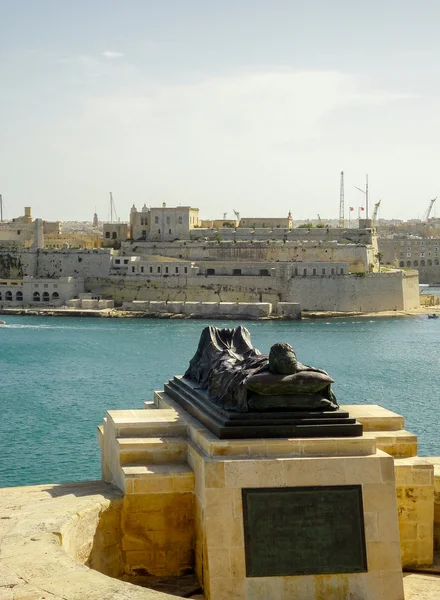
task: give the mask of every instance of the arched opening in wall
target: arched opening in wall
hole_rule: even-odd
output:
[[[17,291],[16,296],[16,301],[23,301],[23,293],[21,291]]]
[[[341,266],[340,273],[342,276],[344,274],[344,270]]]
[[[428,266],[432,266],[432,260],[430,259],[428,259],[427,264]]]
[[[313,274],[314,276],[318,273],[317,272],[316,268],[313,268],[312,272],[312,276]]]
[[[106,231],[105,236],[108,240],[110,237],[110,232],[108,231]]]
[[[420,262],[420,266],[423,267],[425,267],[425,260],[422,259]]]
[[[50,298],[50,296],[48,292],[44,292],[43,295],[42,300],[43,298],[43,302],[49,302]]]
[[[435,266],[439,266],[439,261],[440,260],[436,259],[434,261]]]
[[[304,268],[303,271],[303,276],[307,276],[307,268]]]
[[[418,266],[418,262],[416,259],[413,263],[413,266],[416,267]]]
[[[334,275],[335,273],[335,269],[333,268],[331,268],[331,275]]]
[[[52,295],[52,300],[58,300],[59,298],[59,293],[57,292],[53,292]]]
[[[40,293],[38,292],[34,292],[33,295],[33,301],[36,302],[40,302]]]
[[[407,267],[411,267],[411,261],[407,261],[406,265]]]
[[[400,267],[404,267],[405,265],[404,261],[400,261],[399,265]]]
[[[114,232],[112,234],[112,239],[116,240],[117,238],[117,234],[118,233]]]
[[[324,268],[322,268],[322,275],[325,275],[326,273],[326,269]]]
[[[5,296],[5,300],[8,301],[12,301],[13,297],[12,292],[10,291],[6,291]]]

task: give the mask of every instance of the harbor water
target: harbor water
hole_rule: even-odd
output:
[[[221,321],[179,320],[15,317],[6,316],[7,325],[0,327],[0,438],[2,442],[0,465],[0,487],[95,479],[100,478],[100,457],[96,429],[109,409],[142,408],[144,400],[152,400],[153,390],[162,389],[164,382],[176,374],[182,374],[195,351],[202,328],[208,324],[233,328],[238,322]],[[437,415],[439,398],[440,320],[430,320],[425,316],[402,318],[307,320],[299,322],[277,321],[247,322],[254,346],[266,353],[274,342],[285,341],[292,344],[302,362],[327,370],[335,381],[334,390],[340,404],[378,404],[404,415],[406,420],[406,429],[419,435],[419,455],[440,455],[440,427]]]

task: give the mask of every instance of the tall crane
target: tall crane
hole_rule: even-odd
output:
[[[426,212],[423,219],[424,222],[428,222],[428,220],[432,210],[434,204],[437,199],[437,197],[436,197],[432,199],[431,198],[430,203]]]
[[[372,217],[372,222],[374,223],[376,220],[380,204],[381,204],[381,198],[375,205],[374,211]]]
[[[117,221],[117,217],[115,205],[112,194],[112,192],[110,192],[110,222],[114,222],[113,217],[114,216],[115,217],[115,221]]]
[[[344,173],[342,170],[341,174],[340,185],[340,198],[339,217],[339,227],[344,227]]]
[[[240,219],[240,214],[241,213],[237,212],[234,208],[233,211],[236,217],[237,221],[241,220]]]

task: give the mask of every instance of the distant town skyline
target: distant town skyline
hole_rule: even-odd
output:
[[[364,195],[354,187],[364,188],[366,172],[370,182],[370,215],[381,198],[380,218],[422,219],[432,197],[440,196],[440,181],[437,176],[437,134],[440,88],[437,73],[440,45],[437,30],[440,6],[435,0],[420,3],[398,0],[360,5],[346,0],[298,2],[285,0],[208,3],[198,0],[155,2],[148,0],[79,0],[73,4],[49,0],[18,0],[0,5],[0,74],[2,85],[0,100],[0,189],[5,205],[4,218],[18,217],[28,205],[35,216],[50,220],[92,220],[95,207],[101,221],[108,219],[110,190],[113,194],[119,218],[128,220],[130,206],[190,205],[199,208],[202,218],[232,217],[234,208],[243,217],[285,216],[291,209],[294,220],[339,218],[339,176],[344,170],[346,219],[350,208],[364,205]],[[434,205],[432,216],[440,215],[440,206]]]

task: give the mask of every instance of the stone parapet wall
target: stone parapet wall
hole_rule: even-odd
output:
[[[124,302],[121,309],[126,310],[140,311],[152,314],[180,314],[189,316],[212,317],[228,317],[261,318],[270,316],[272,312],[272,305],[269,303],[244,303],[222,302],[183,302],[173,301],[169,302],[163,301],[134,301],[132,302]],[[296,312],[294,318],[300,318],[300,308],[296,305],[295,311],[290,308],[290,312]]]

